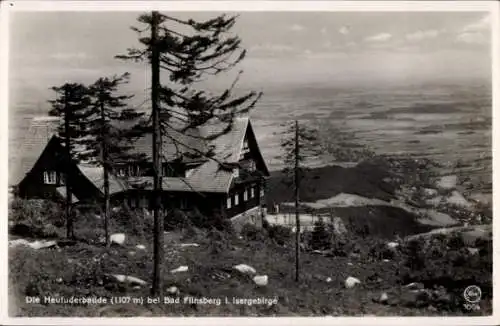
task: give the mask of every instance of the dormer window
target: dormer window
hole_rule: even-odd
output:
[[[235,168],[237,169],[234,169],[233,173],[233,177],[236,178],[238,178],[240,176],[239,169]]]
[[[44,171],[44,183],[47,184],[57,184],[57,172],[55,171]]]

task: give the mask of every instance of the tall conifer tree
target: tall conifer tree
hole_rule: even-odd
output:
[[[52,107],[48,115],[60,117],[60,121],[56,135],[60,140],[66,151],[62,163],[65,168],[64,172],[66,189],[66,199],[65,206],[67,233],[68,238],[74,237],[74,232],[72,203],[73,193],[72,189],[71,170],[72,162],[78,161],[77,154],[79,150],[77,140],[85,134],[85,121],[87,117],[87,110],[91,102],[88,89],[85,85],[77,83],[66,83],[60,86],[51,88],[56,94],[56,99],[48,101]]]
[[[236,17],[223,15],[201,22],[190,19],[182,19],[156,12],[139,16],[138,21],[142,24],[142,28],[132,27],[138,33],[141,47],[128,49],[127,54],[116,56],[121,59],[147,62],[151,68],[152,125],[145,126],[145,131],[153,132],[154,194],[154,207],[155,228],[153,293],[159,295],[162,290],[161,279],[163,259],[163,229],[161,202],[159,198],[162,182],[161,168],[165,153],[162,153],[162,138],[170,138],[170,142],[179,143],[179,138],[170,136],[172,130],[186,134],[192,129],[213,121],[223,126],[218,131],[206,136],[191,135],[205,140],[213,139],[230,131],[235,117],[240,114],[247,113],[256,103],[260,97],[260,93],[252,92],[236,97],[234,92],[239,76],[220,94],[214,95],[197,87],[198,83],[208,77],[228,72],[244,59],[246,52],[241,47],[241,41],[239,37],[231,34],[231,29],[236,22]],[[169,82],[161,83],[160,72],[168,77]],[[149,32],[149,36],[142,36],[144,32]],[[206,153],[198,153],[202,155],[209,155],[209,149]],[[179,145],[190,146],[184,143]]]

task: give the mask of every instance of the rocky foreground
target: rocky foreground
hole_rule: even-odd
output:
[[[125,211],[115,212],[111,220],[112,236],[110,249],[103,246],[102,220],[96,215],[80,215],[76,227],[77,240],[64,240],[64,217],[49,205],[37,206],[27,202],[19,202],[11,208],[9,250],[10,315],[19,316],[332,316],[354,316],[367,315],[390,316],[410,316],[489,315],[492,310],[492,247],[491,204],[478,199],[465,190],[459,175],[427,176],[400,164],[400,170],[388,168],[380,163],[365,163],[350,168],[328,167],[313,170],[304,183],[302,214],[336,221],[333,228],[327,225],[311,225],[302,232],[300,282],[295,282],[295,244],[292,229],[271,223],[272,217],[262,230],[247,224],[238,235],[224,223],[214,220],[214,230],[204,230],[188,224],[165,234],[164,298],[150,298],[152,262],[152,222],[150,217]],[[272,203],[286,202],[289,198],[287,192],[276,180],[271,180],[269,196]],[[470,285],[478,286],[482,292],[478,305],[467,305],[463,292]],[[67,303],[70,297],[102,299],[91,304]],[[51,302],[27,303],[25,297],[50,297]],[[109,304],[110,299],[120,297],[132,298],[127,302]],[[280,204],[281,212],[291,208]],[[422,170],[426,171],[428,164],[422,164]]]

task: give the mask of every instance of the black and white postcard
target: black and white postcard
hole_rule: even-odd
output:
[[[295,317],[311,317],[304,324],[364,324],[439,323],[452,325],[495,324],[494,266],[493,221],[494,110],[498,108],[498,3],[494,1],[337,2],[293,1],[178,1],[150,2],[8,1],[2,4],[2,140],[4,144],[4,228],[2,297],[6,324],[21,324],[53,324],[185,324],[256,323],[251,317],[268,317],[270,323],[296,323]]]

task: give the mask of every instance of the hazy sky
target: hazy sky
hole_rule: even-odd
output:
[[[290,84],[327,83],[338,85],[353,83],[372,83],[408,81],[418,82],[457,78],[490,78],[491,68],[489,15],[481,12],[390,12],[386,13],[344,12],[301,13],[281,12],[243,12],[240,16],[234,30],[242,39],[248,55],[241,67],[244,71],[242,84],[255,88],[264,88]],[[48,87],[68,81],[92,81],[101,76],[128,71],[135,77],[131,87],[140,90],[149,86],[144,66],[120,61],[113,58],[115,54],[125,53],[126,49],[137,45],[137,34],[128,28],[138,24],[135,20],[139,13],[131,12],[114,12],[86,13],[68,12],[46,13],[13,12],[10,16],[10,79],[13,89],[29,89],[33,97],[43,97]],[[201,12],[197,13],[176,13],[172,15],[183,18],[208,19],[218,13]],[[25,96],[11,93],[14,98]],[[228,82],[223,78],[215,83]]]

